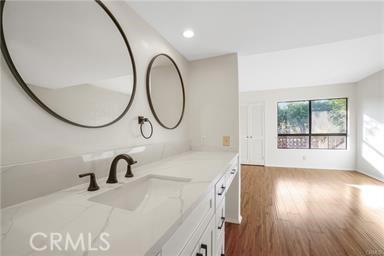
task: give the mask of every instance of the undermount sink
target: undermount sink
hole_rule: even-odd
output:
[[[184,186],[189,183],[192,179],[155,175],[148,175],[131,182],[130,182],[110,191],[104,193],[91,198],[88,200],[95,202],[122,209],[133,211],[140,209],[153,208],[159,205],[166,200],[174,198],[180,198]]]

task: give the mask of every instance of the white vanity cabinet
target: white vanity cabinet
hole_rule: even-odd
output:
[[[236,179],[240,179],[238,168],[238,159],[237,156],[228,169],[223,172],[221,176],[210,191],[188,216],[162,248],[160,256],[223,256],[225,253],[225,233],[226,211],[226,195]],[[240,190],[238,189],[238,195],[232,195],[228,198],[239,198],[240,194]],[[232,205],[238,205],[240,202],[228,202]],[[237,182],[237,188],[239,183]]]
[[[215,243],[214,239],[215,225],[213,217],[202,235],[192,254],[190,255],[199,256],[211,256],[215,255]]]
[[[216,210],[215,217],[215,237],[216,245],[221,243],[220,242],[221,236],[223,236],[225,233],[225,219],[226,221],[225,215],[226,217],[225,210],[225,200],[222,201],[222,202]]]
[[[95,192],[86,192],[87,184],[83,184],[54,193],[45,197],[39,198],[1,209],[0,213],[5,226],[14,226],[6,237],[17,237],[21,239],[3,239],[1,248],[4,255],[22,256],[31,249],[27,234],[32,234],[40,230],[42,224],[46,230],[54,232],[58,231],[76,238],[79,230],[95,238],[99,234],[98,227],[105,227],[105,231],[109,234],[108,240],[109,248],[107,255],[154,256],[222,256],[225,252],[225,222],[237,224],[241,223],[240,208],[240,170],[238,164],[238,154],[233,152],[186,152],[179,156],[173,156],[155,163],[138,167],[135,171],[135,178],[125,179],[124,174],[120,173],[118,184],[105,184],[105,177],[98,180],[100,190]],[[59,205],[61,210],[73,215],[69,223],[67,216],[57,214]],[[44,216],[57,216],[54,221],[45,221]],[[79,214],[75,210],[80,206],[89,206]],[[49,251],[53,255],[60,254],[60,251]],[[68,255],[77,254],[77,251],[71,251]]]
[[[233,180],[238,173],[238,168],[239,168],[237,164],[236,165],[232,165],[230,169],[227,172],[227,176],[226,174],[227,179],[227,183],[226,188],[228,189],[230,186]]]

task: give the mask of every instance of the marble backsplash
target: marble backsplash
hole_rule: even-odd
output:
[[[89,153],[74,157],[44,161],[6,166],[1,166],[1,208],[6,207],[42,196],[73,186],[78,184],[90,182],[88,178],[79,179],[78,174],[88,172],[94,172],[98,178],[107,176],[109,172],[111,162],[114,157],[119,154],[126,153],[132,156],[138,163],[132,167],[135,173],[135,166],[138,166],[160,160],[167,157],[185,152],[190,150],[189,141],[182,142],[151,144],[141,145],[125,148]],[[118,166],[118,172],[126,172],[126,163],[122,160]]]

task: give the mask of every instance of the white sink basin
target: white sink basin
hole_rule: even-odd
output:
[[[133,211],[141,209],[144,210],[150,208],[152,209],[158,206],[166,200],[178,198],[182,195],[183,187],[191,181],[191,179],[185,178],[172,177],[155,175],[148,175],[128,183],[117,188],[91,198],[88,200],[95,202],[122,209]]]

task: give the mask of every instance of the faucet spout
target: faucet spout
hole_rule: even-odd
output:
[[[134,160],[133,159],[133,158],[127,154],[120,154],[115,157],[112,162],[111,165],[108,180],[107,178],[107,183],[116,183],[118,182],[116,173],[117,171],[117,165],[119,161],[119,160],[124,159],[127,163],[127,171],[125,175],[125,177],[132,177],[134,176],[131,169],[131,165],[132,165],[138,162]]]

